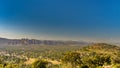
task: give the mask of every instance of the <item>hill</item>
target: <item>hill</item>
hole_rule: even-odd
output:
[[[67,46],[63,45],[59,46],[54,45],[50,46],[51,45],[37,46],[30,45],[20,46],[5,46],[0,48],[0,59],[2,60],[0,65],[4,65],[4,63],[6,63],[8,67],[10,65],[15,65],[22,68],[32,68],[32,64],[37,61],[36,60],[41,62],[42,60],[45,61],[49,62],[49,68],[119,68],[120,66],[120,47],[118,46],[113,45],[104,43],[95,43],[87,46],[73,46],[69,45]],[[15,67],[14,67],[12,68],[17,68]],[[22,67],[23,66],[25,67]]]
[[[86,51],[93,52],[97,52],[101,53],[104,52],[102,53],[110,52],[111,52],[111,53],[116,51],[119,52],[120,51],[120,47],[115,45],[108,44],[104,43],[96,43],[82,48],[81,49],[81,50]]]
[[[86,46],[82,48],[81,48],[78,50],[72,52],[66,53],[66,54],[63,58],[62,60],[64,61],[62,62],[69,63],[73,64],[73,66],[80,66],[80,68],[82,68],[82,66],[84,67],[85,65],[85,68],[107,68],[105,67],[112,68],[118,68],[120,67],[120,57],[119,59],[120,55],[120,47],[118,46],[113,45],[104,43],[98,43],[94,44],[91,45],[87,46]],[[119,67],[113,67],[117,65],[118,65]]]

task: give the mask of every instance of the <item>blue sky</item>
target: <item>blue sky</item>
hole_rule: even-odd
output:
[[[77,40],[96,41],[119,41],[120,29],[120,1],[110,0],[28,0],[1,0],[0,3],[0,37],[15,38],[28,38],[47,39],[53,39]]]

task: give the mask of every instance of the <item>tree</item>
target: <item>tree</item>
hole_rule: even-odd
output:
[[[95,55],[95,56],[91,58],[87,58],[89,59],[85,62],[88,62],[89,65],[93,64],[94,65],[98,66],[102,66],[106,63],[107,64],[111,64],[111,61],[110,56],[106,55],[100,55],[99,54]]]
[[[46,68],[46,67],[48,63],[49,62],[41,60],[37,60],[32,64],[32,68]]]
[[[74,52],[70,52],[66,54],[65,54],[63,58],[62,57],[62,61],[66,63],[70,63],[75,66],[78,65],[82,64],[80,53]]]

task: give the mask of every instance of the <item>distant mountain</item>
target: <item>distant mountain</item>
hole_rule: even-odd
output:
[[[7,43],[11,40],[4,38],[0,38],[0,45],[7,44],[9,44]]]
[[[12,39],[0,38],[0,45],[88,45],[89,43],[88,42],[78,41],[63,41],[49,40],[43,40],[29,39]]]

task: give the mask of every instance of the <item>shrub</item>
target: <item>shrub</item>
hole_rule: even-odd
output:
[[[120,68],[120,64],[116,64],[111,68]]]

